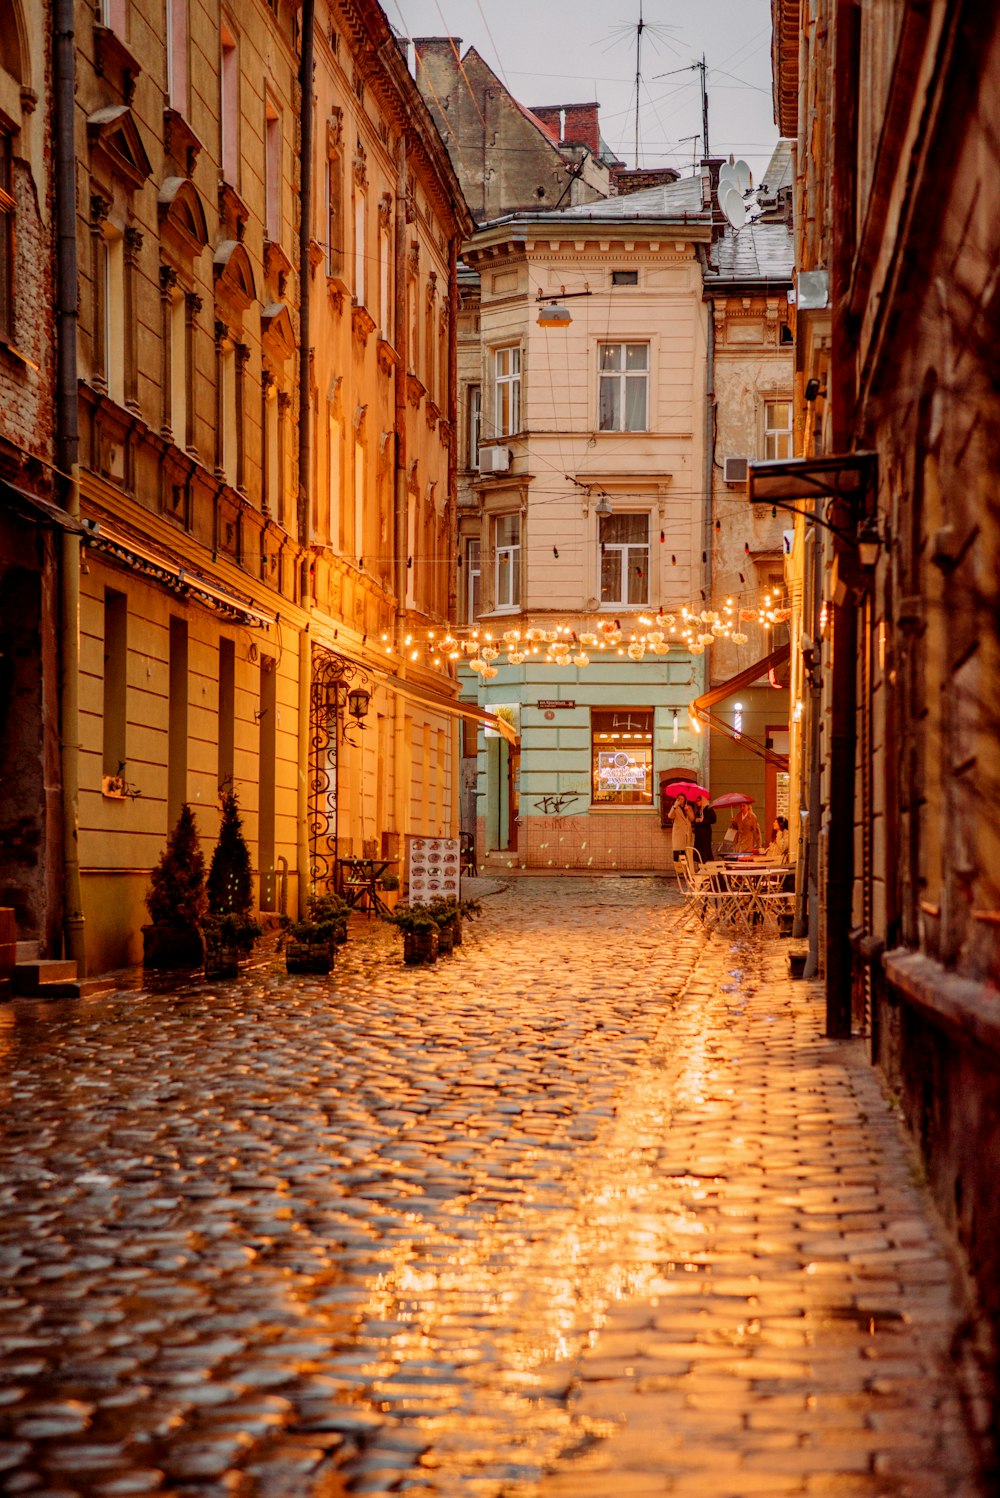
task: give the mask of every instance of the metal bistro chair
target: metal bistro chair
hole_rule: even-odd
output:
[[[685,896],[685,922],[689,916],[695,915],[704,925],[712,915],[714,921],[719,919],[724,913],[727,896],[724,886],[720,886],[717,875],[724,865],[713,863],[701,864],[694,849],[684,849],[676,864],[678,878]]]

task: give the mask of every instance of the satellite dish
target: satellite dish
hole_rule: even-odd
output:
[[[752,175],[748,165],[744,160],[740,160],[735,163],[734,170],[736,175],[738,188],[743,193],[748,192],[752,185]]]
[[[739,229],[745,225],[747,217],[746,211],[740,191],[732,185],[728,185],[720,197],[720,206],[731,226],[735,229]]]
[[[735,168],[732,163],[726,163],[720,168],[718,183],[718,192],[721,197],[724,186],[728,183],[738,188],[739,184]]]

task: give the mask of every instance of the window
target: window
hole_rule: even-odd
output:
[[[480,465],[479,450],[481,426],[481,386],[471,384],[467,389],[467,422],[468,438],[467,459],[469,468],[478,471]]]
[[[239,149],[238,138],[238,101],[239,67],[237,41],[230,29],[223,23],[220,34],[220,94],[221,158],[223,179],[234,186],[238,186]]]
[[[518,608],[520,601],[520,514],[514,513],[498,516],[494,522],[495,556],[495,595],[494,606],[496,610]]]
[[[188,626],[185,620],[171,615],[169,622],[167,782],[167,829],[173,829],[184,802],[188,801],[187,786],[188,752]]]
[[[217,741],[217,784],[220,791],[232,787],[235,761],[235,733],[236,711],[235,678],[235,642],[222,636],[218,646],[218,692]]]
[[[108,395],[120,405],[124,403],[125,393],[125,274],[124,241],[122,233],[106,222],[100,247],[103,263],[102,287],[103,305],[101,309],[103,346],[103,376]]]
[[[613,270],[611,274],[611,283],[613,287],[628,286],[638,286],[638,270]]]
[[[592,797],[594,804],[651,806],[653,802],[653,708],[631,708],[591,709],[592,769]]]
[[[219,343],[218,374],[220,389],[219,403],[221,420],[218,438],[219,457],[218,471],[228,484],[235,487],[237,482],[237,364],[235,342],[226,335]]]
[[[329,155],[326,176],[326,220],[327,276],[341,276],[343,268],[343,182],[342,159],[339,153]]]
[[[188,0],[167,0],[166,11],[167,46],[167,86],[170,105],[182,115],[186,114],[188,109],[188,63],[187,56],[188,34]]]
[[[513,435],[520,430],[520,397],[521,353],[519,345],[496,349],[495,354],[495,436]]]
[[[603,605],[624,606],[644,606],[649,600],[648,570],[649,558],[649,517],[645,514],[614,514],[600,518],[601,581],[601,601]]]
[[[126,742],[127,708],[127,600],[125,595],[115,590],[105,589],[104,669],[103,692],[103,775],[113,777],[123,775],[127,757]]]
[[[189,341],[187,335],[187,302],[183,290],[174,287],[168,303],[170,425],[175,444],[184,448],[187,444],[189,427],[188,420],[188,393],[190,382],[190,372],[188,362]]]
[[[477,618],[481,609],[481,547],[480,538],[468,538],[465,543],[465,588],[464,592],[465,610],[465,622],[472,624]]]
[[[277,245],[281,241],[281,121],[275,106],[268,100],[265,106],[265,223],[267,240]]]
[[[355,194],[354,204],[355,256],[355,288],[354,293],[356,302],[362,306],[366,305],[366,223],[367,207],[366,194],[359,189]]]
[[[0,131],[0,339],[12,341],[14,337],[14,260],[15,238],[15,200],[13,194],[12,146],[11,136]]]
[[[125,0],[101,0],[99,11],[101,23],[113,31],[120,37],[124,38],[126,26],[126,9]]]
[[[764,459],[784,459],[792,456],[792,407],[789,401],[766,401],[764,408]]]
[[[387,212],[379,216],[379,298],[380,332],[383,339],[391,343],[393,336],[393,316],[391,234],[389,217]]]
[[[647,410],[647,395],[649,360],[649,345],[642,343],[608,343],[599,345],[599,431],[644,431],[648,429]]]

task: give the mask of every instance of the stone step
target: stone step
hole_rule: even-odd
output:
[[[23,995],[35,994],[46,985],[69,983],[77,984],[77,963],[73,960],[37,959],[29,961],[17,963],[12,974],[12,988],[15,993]]]
[[[89,998],[98,997],[115,991],[118,985],[112,980],[93,978],[80,980],[58,980],[42,983],[29,992],[22,991],[17,994],[18,998],[27,999],[50,1000],[68,998]]]
[[[16,963],[35,961],[39,956],[39,950],[40,944],[38,940],[24,941],[16,941]]]

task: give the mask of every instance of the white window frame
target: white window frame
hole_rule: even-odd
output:
[[[765,400],[763,415],[764,448],[763,455],[765,460],[786,459],[793,456],[792,402],[790,397],[776,397]],[[787,425],[777,426],[773,424],[774,407],[783,406],[787,413]]]
[[[512,612],[520,609],[520,559],[522,532],[522,518],[519,511],[508,511],[497,515],[492,518],[494,546],[494,611],[499,612]],[[518,539],[505,545],[499,545],[500,524],[508,520],[516,521]],[[501,579],[506,583],[505,589],[501,590]]]
[[[481,611],[481,538],[477,536],[466,539],[464,560],[466,572],[465,589],[466,623],[474,623]]]
[[[475,472],[480,470],[480,450],[482,403],[482,387],[478,384],[470,384],[467,388],[467,435],[468,439],[467,454],[468,467]]]
[[[649,430],[650,344],[648,340],[615,340],[603,339],[598,343],[597,362],[597,427],[600,432],[644,432]],[[640,425],[626,425],[626,419],[629,406],[628,397],[632,388],[642,382],[642,416]],[[616,388],[617,418],[615,423],[605,422],[604,391],[609,388]],[[607,348],[620,350],[620,369],[604,369],[604,352]],[[645,361],[643,369],[628,369],[629,350],[644,350]]]
[[[649,576],[651,519],[648,511],[617,512],[611,517],[599,517],[599,562],[598,591],[602,608],[631,609],[648,606],[650,595],[650,580]],[[624,518],[640,518],[646,525],[646,543],[606,541],[603,535],[605,518],[612,521]],[[605,597],[604,586],[604,564],[609,552],[619,554],[619,585],[617,597]],[[628,601],[629,580],[635,560],[633,553],[643,561],[642,574],[644,585],[644,598]]]
[[[521,413],[521,349],[519,344],[508,344],[494,349],[494,436],[501,437],[513,435],[520,431]]]

